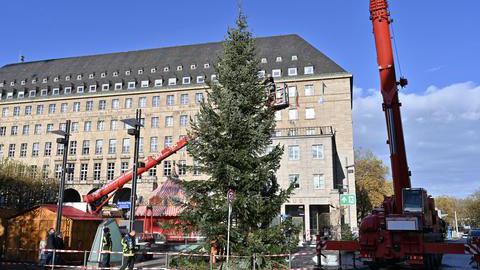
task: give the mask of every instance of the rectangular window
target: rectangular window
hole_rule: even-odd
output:
[[[90,141],[88,140],[84,140],[82,146],[82,155],[88,155],[89,153],[90,145]]]
[[[80,167],[80,181],[85,181],[87,180],[88,170],[88,164],[86,163],[82,163]]]
[[[6,134],[6,127],[4,126],[2,127],[0,127],[0,136],[5,136]]]
[[[49,164],[44,164],[42,167],[42,175],[43,179],[47,179],[48,178],[49,170]]]
[[[71,127],[71,132],[79,132],[79,123],[77,122],[72,122]]]
[[[83,93],[84,91],[84,86],[77,86],[77,93]]]
[[[13,112],[13,116],[19,116],[20,114],[20,108],[21,107],[18,106],[14,107]]]
[[[111,131],[117,130],[117,120],[111,120],[110,126],[110,130],[113,130]]]
[[[99,104],[98,110],[105,110],[106,108],[106,100],[101,100],[100,99]]]
[[[110,86],[109,84],[102,84],[102,91],[108,91]]]
[[[315,159],[323,159],[324,157],[324,146],[321,144],[316,144],[312,145],[312,158]]]
[[[48,92],[48,89],[41,89],[41,96],[47,96]],[[7,98],[8,100],[8,95]]]
[[[44,110],[44,106],[42,105],[37,105],[36,110],[36,114],[38,115],[42,115]]]
[[[324,175],[322,174],[314,174],[313,177],[313,181],[314,189],[325,189],[325,182]]]
[[[64,144],[57,144],[57,155],[63,155],[64,151]]]
[[[195,160],[194,159],[193,166],[193,175],[197,176],[201,174],[200,165],[199,161]]]
[[[109,181],[114,179],[115,167],[115,163],[111,162],[107,163],[107,180]]]
[[[160,96],[153,96],[152,99],[152,107],[159,107],[160,105]]]
[[[44,155],[45,156],[51,156],[52,148],[52,142],[45,142]]]
[[[281,69],[273,69],[272,72],[272,77],[281,77]]]
[[[197,76],[196,80],[198,84],[199,83],[204,83],[205,81],[205,76]]]
[[[121,90],[122,88],[122,83],[115,83],[114,89],[117,90]]]
[[[27,155],[27,147],[28,147],[27,143],[23,143],[21,144],[20,153],[20,157],[26,157]],[[3,148],[3,145],[2,146]]]
[[[42,130],[42,128],[41,124],[35,124],[34,130],[34,134],[39,135],[37,134],[41,134]]]
[[[68,109],[68,103],[62,103],[61,106],[61,111],[60,109],[61,113],[66,113]]]
[[[55,178],[60,180],[61,179],[62,169],[62,164],[55,164]]]
[[[93,111],[93,101],[87,101],[86,104],[86,111]]]
[[[304,69],[304,73],[305,75],[314,74],[314,67],[312,66],[305,66]]]
[[[300,158],[300,150],[298,145],[292,145],[288,146],[288,159],[291,160],[299,160]]]
[[[182,105],[188,105],[188,94],[181,94],[180,99],[181,106]]]
[[[99,181],[101,177],[101,163],[94,163],[93,180],[95,181]]]
[[[289,120],[297,120],[298,118],[298,110],[296,109],[290,109],[289,112]]]
[[[139,153],[143,153],[144,151],[144,137],[140,137],[139,140]]]
[[[312,85],[306,85],[304,86],[305,96],[313,96],[314,94],[314,86]]]
[[[98,120],[97,123],[97,131],[104,131],[105,129],[105,124],[104,120]]]
[[[186,175],[187,170],[186,161],[187,160],[179,160],[178,163],[178,174],[179,176],[183,176]]]
[[[147,99],[146,97],[139,97],[138,104],[139,107],[142,108],[146,107]]]
[[[167,147],[171,147],[173,143],[173,137],[171,136],[165,136],[164,139],[164,145],[165,149]]]
[[[183,77],[182,84],[190,84],[191,82],[191,78],[189,77]]]
[[[305,113],[305,119],[315,119],[315,112],[314,108],[306,108]]]
[[[165,126],[168,127],[172,127],[173,125],[173,116],[167,116],[165,119]]]
[[[64,94],[69,95],[67,94],[71,94],[72,90],[72,87],[65,87],[64,90]]]
[[[66,180],[70,182],[72,182],[74,179],[75,163],[67,163],[67,172],[69,173],[66,173]]]
[[[90,85],[89,88],[89,92],[96,92],[97,86],[98,85]]]
[[[135,87],[136,83],[134,82],[128,82],[127,88],[130,89],[135,89]]]
[[[150,152],[157,152],[158,150],[158,137],[154,136],[156,137],[151,137],[150,140]]]
[[[77,148],[77,141],[70,141],[69,155],[76,155],[77,151],[76,152]]]
[[[288,93],[290,98],[293,98],[297,96],[297,90],[296,86],[292,86],[288,87]]]
[[[33,142],[32,149],[32,157],[38,157],[40,148],[40,146],[38,142],[34,143]]]
[[[86,132],[90,132],[92,128],[92,124],[91,121],[86,121],[84,124],[84,131]]]
[[[293,186],[295,188],[300,188],[299,178],[299,174],[289,174],[289,182],[290,186]]]
[[[36,90],[33,90],[29,91],[29,97],[35,97],[36,95]]]
[[[169,78],[168,80],[168,84],[169,86],[173,86],[176,85],[177,79],[175,78]]]
[[[151,128],[158,128],[159,126],[159,117],[152,117],[151,120]]]
[[[157,170],[156,166],[155,166],[151,168],[148,173],[150,175],[148,176],[155,177],[157,174]]]
[[[29,125],[24,125],[22,130],[22,134],[24,135],[28,135],[29,133]]]
[[[79,112],[80,110],[80,102],[74,102],[73,107],[73,112]]]
[[[96,140],[95,149],[95,154],[97,155],[101,155],[103,151],[103,140],[99,139],[101,140]]]
[[[110,139],[109,142],[109,146],[108,153],[111,154],[115,154],[116,152],[116,139]]]
[[[12,159],[15,155],[15,150],[16,144],[10,144],[9,146],[8,157],[12,157]]]
[[[49,106],[48,113],[51,114],[55,113],[56,108],[56,104],[49,104]]]
[[[127,172],[129,168],[129,163],[128,161],[125,161],[121,162],[121,174],[123,174]]]
[[[159,87],[162,86],[163,82],[163,80],[161,79],[156,79],[155,82],[155,87]]]
[[[288,76],[296,76],[297,74],[297,69],[296,67],[294,68],[288,68]]]
[[[180,115],[180,126],[187,126],[188,122],[188,116],[186,115]]]
[[[133,101],[132,103],[132,98],[126,98],[125,101],[125,108],[127,108],[127,109],[132,107]]]
[[[14,136],[18,134],[18,126],[12,126],[11,129],[11,135]]]
[[[203,101],[204,96],[203,98],[203,93],[196,93],[195,96],[195,101],[198,105],[199,104]]]
[[[149,81],[148,80],[145,80],[141,81],[141,87],[144,88],[148,87],[149,85]]]
[[[127,154],[125,153],[129,153],[130,149],[130,138],[124,138],[122,142],[122,153]]]
[[[112,102],[112,109],[118,109],[119,107],[119,99],[113,99]]]
[[[48,125],[47,123],[46,133],[50,133],[54,130],[53,129],[54,124],[50,123]]]
[[[2,117],[7,117],[9,112],[8,109],[9,108],[3,108],[2,111]],[[43,110],[43,104],[42,106],[42,112]],[[37,107],[37,113],[38,111],[38,105]]]
[[[167,97],[166,102],[167,106],[171,106],[174,105],[174,95],[167,95]]]
[[[32,113],[32,107],[31,105],[27,105],[26,107],[25,105],[25,115],[31,115]]]
[[[165,176],[169,176],[171,175],[172,167],[171,161],[167,160],[163,162],[163,175]]]

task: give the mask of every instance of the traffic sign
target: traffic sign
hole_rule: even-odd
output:
[[[354,194],[341,194],[340,197],[340,205],[344,206],[351,205],[355,205],[356,201],[356,198]]]

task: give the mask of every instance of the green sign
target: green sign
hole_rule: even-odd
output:
[[[351,205],[355,205],[356,201],[356,199],[355,195],[351,194],[341,194],[340,199],[340,205],[344,206]]]

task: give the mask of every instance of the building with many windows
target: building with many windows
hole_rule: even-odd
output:
[[[141,108],[144,127],[141,134],[140,157],[154,155],[187,134],[190,118],[194,119],[200,103],[206,96],[207,82],[216,80],[215,61],[222,52],[222,43],[212,43],[97,55],[10,64],[0,68],[0,108],[2,115],[0,126],[0,156],[31,164],[32,171],[48,177],[60,178],[63,147],[55,142],[54,130],[65,130],[65,119],[71,119],[71,139],[68,151],[68,165],[72,172],[67,175],[67,200],[80,201],[82,196],[125,172],[132,165],[133,139],[127,133],[127,126],[120,120],[134,117],[136,108]],[[355,193],[354,175],[350,167],[353,163],[352,108],[352,75],[297,35],[256,38],[257,54],[260,61],[259,78],[271,74],[279,85],[287,84],[291,107],[276,113],[277,129],[273,137],[273,142],[284,145],[285,151],[277,177],[284,188],[294,184],[295,193],[282,208],[282,213],[303,219],[307,241],[317,228],[317,215],[327,214],[329,223],[337,226],[342,219],[356,227],[356,213],[354,205],[340,211],[339,203],[340,193]],[[145,196],[170,175],[175,165],[180,176],[189,179],[202,179],[199,171],[187,172],[181,165],[194,163],[184,149],[141,176],[138,195]],[[115,196],[114,200],[129,200],[129,189],[125,188]]]

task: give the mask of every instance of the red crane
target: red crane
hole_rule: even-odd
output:
[[[407,80],[403,78],[397,81],[393,56],[390,31],[390,25],[391,21],[386,0],[370,0],[370,18],[372,22],[380,77],[380,88],[383,98],[383,110],[385,115],[390,153],[394,191],[394,196],[385,198],[381,207],[376,209],[361,221],[358,241],[321,241],[321,236],[317,236],[317,251],[324,249],[329,250],[360,251],[362,260],[373,269],[401,262],[423,269],[437,269],[441,264],[443,254],[449,253],[456,254],[472,254],[477,262],[480,262],[480,249],[478,244],[468,245],[444,242],[445,223],[438,216],[433,198],[423,189],[411,187],[410,176],[407,161],[400,109],[401,105],[398,95],[398,86],[403,87],[407,85]]]

